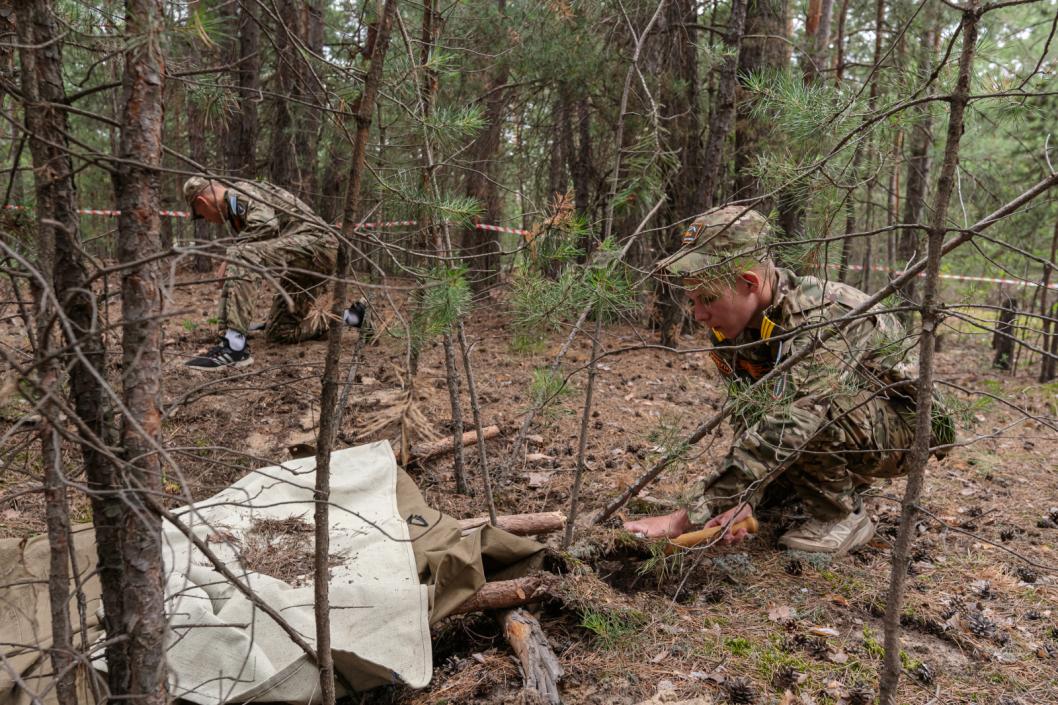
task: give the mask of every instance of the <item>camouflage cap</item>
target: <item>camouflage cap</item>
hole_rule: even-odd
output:
[[[694,220],[683,234],[683,248],[660,262],[659,266],[671,274],[682,276],[692,275],[738,255],[737,260],[764,261],[768,254],[762,248],[771,232],[771,226],[765,217],[755,210],[748,210],[743,206],[725,206],[710,211]]]
[[[210,180],[203,177],[196,176],[192,176],[185,181],[183,185],[183,195],[188,206],[191,211],[192,219],[197,219],[203,217],[194,212],[193,200],[206,189],[210,186]]]

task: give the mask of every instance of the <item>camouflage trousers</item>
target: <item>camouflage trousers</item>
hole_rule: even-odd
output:
[[[913,421],[906,402],[880,397],[869,391],[834,396],[827,402],[795,403],[785,409],[766,415],[756,423],[738,431],[717,479],[697,481],[683,499],[691,519],[696,525],[741,501],[758,504],[769,484],[779,479],[771,489],[799,498],[811,515],[822,520],[840,519],[855,509],[856,491],[870,485],[875,478],[890,478],[905,475],[904,460],[913,439]],[[779,476],[772,478],[773,470],[781,465],[786,466]]]
[[[271,239],[238,244],[225,250],[229,260],[219,308],[219,318],[223,326],[245,334],[251,326],[260,296],[260,286],[263,280],[274,288],[278,286],[283,290],[274,294],[265,330],[269,339],[276,342],[294,343],[319,337],[327,331],[330,304],[328,280],[325,275],[333,273],[338,242],[329,232],[310,229],[302,229]]]

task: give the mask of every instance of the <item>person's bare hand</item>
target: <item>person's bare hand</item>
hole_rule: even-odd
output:
[[[681,509],[667,515],[650,517],[634,521],[629,521],[624,523],[625,530],[643,538],[672,538],[687,532],[692,526],[685,509]]]
[[[747,504],[740,504],[712,518],[705,524],[703,528],[707,528],[716,526],[723,527],[727,527],[732,526],[742,520],[752,516],[752,508]],[[735,529],[730,529],[723,534],[721,541],[728,544],[738,543],[747,537],[749,533],[746,528],[737,528]]]

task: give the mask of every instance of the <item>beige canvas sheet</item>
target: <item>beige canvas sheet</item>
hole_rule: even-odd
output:
[[[339,451],[332,456],[331,552],[335,562],[330,581],[333,656],[338,673],[357,690],[400,681],[417,688],[428,684],[432,672],[429,624],[443,618],[486,581],[523,574],[539,563],[541,544],[487,527],[462,538],[457,522],[426,505],[413,481],[397,466],[389,444],[382,442]],[[174,526],[165,525],[163,534],[169,631],[167,650],[171,694],[204,705],[252,700],[307,703],[317,699],[318,671],[278,626],[223,579]],[[276,608],[311,644],[315,639],[312,582],[296,587],[270,576],[245,571],[239,560],[243,538],[257,520],[297,517],[311,524],[313,516],[314,459],[308,458],[256,470],[214,497],[176,511],[271,606]],[[0,540],[0,705],[30,703],[30,691],[54,702],[50,663],[39,654],[51,641],[47,591],[48,551],[46,536],[25,541]],[[87,637],[89,644],[100,638],[99,587],[93,573],[96,560],[93,532],[79,526],[73,544],[87,599]],[[71,608],[75,628],[80,628],[75,608]],[[86,686],[84,703],[92,700]]]

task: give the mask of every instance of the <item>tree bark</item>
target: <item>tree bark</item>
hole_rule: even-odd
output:
[[[739,56],[738,75],[743,76],[765,70],[781,71],[788,65],[785,40],[787,0],[748,0],[744,38]],[[765,119],[752,117],[745,108],[736,123],[735,185],[734,199],[745,199],[757,197],[761,194],[759,183],[751,171],[763,145],[768,139],[770,127]],[[771,210],[773,203],[761,202],[755,208],[765,213]]]
[[[668,50],[661,79],[660,99],[663,107],[662,120],[667,127],[661,142],[667,150],[679,155],[679,167],[667,176],[666,191],[668,196],[662,215],[663,223],[675,224],[701,211],[702,150],[699,103],[698,56],[696,34],[687,30],[696,23],[696,3],[692,0],[671,0],[665,7],[662,29],[670,37],[664,45]],[[683,291],[660,278],[655,285],[655,301],[660,314],[661,345],[675,347],[684,326],[685,311]],[[655,247],[658,252],[669,254],[680,248],[682,228],[670,226],[659,229],[655,237]]]
[[[576,156],[570,166],[571,175],[574,189],[574,199],[577,212],[591,221],[592,197],[592,155],[591,116],[589,99],[587,95],[581,95],[576,102],[578,141]]]
[[[812,83],[819,79],[820,74],[826,69],[826,60],[829,54],[831,19],[833,8],[833,0],[809,0],[806,14],[805,37],[805,54],[806,58],[803,73],[806,83]]]
[[[413,446],[409,449],[409,458],[399,458],[400,464],[409,464],[419,462],[435,456],[454,451],[457,446],[454,438],[450,437],[434,441],[421,443]],[[477,431],[467,431],[462,434],[461,441],[461,448],[478,443],[479,435]],[[484,428],[480,436],[486,440],[494,438],[501,434],[498,426],[493,425]]]
[[[918,119],[912,122],[905,189],[903,222],[909,225],[919,223],[923,213],[929,177],[932,140],[932,116],[928,105],[914,112]],[[909,227],[900,230],[896,252],[897,261],[906,262],[916,257],[921,248],[921,237],[917,228]],[[934,36],[937,31],[936,24],[930,20],[927,31],[920,46],[918,76],[921,81],[928,78],[931,70]],[[915,281],[911,280],[901,293],[909,302],[915,299]],[[903,314],[905,323],[910,320],[911,313]]]
[[[236,136],[231,142],[233,149],[227,160],[229,168],[234,175],[244,179],[253,179],[257,176],[256,157],[256,147],[258,136],[258,103],[261,99],[260,84],[261,61],[260,54],[260,28],[257,17],[258,10],[255,2],[240,3],[238,26],[239,38],[239,62],[236,72],[238,87],[239,115],[235,122]]]
[[[603,312],[597,308],[595,318],[595,327],[592,343],[591,358],[589,362],[588,375],[584,404],[580,427],[577,460],[574,482],[571,489],[569,518],[563,540],[562,545],[563,550],[567,549],[572,542],[578,509],[579,496],[584,473],[586,469],[586,452],[590,421],[601,339]]]
[[[27,131],[38,138],[29,141],[37,184],[38,218],[46,214],[50,223],[40,222],[40,243],[51,249],[49,278],[53,278],[55,296],[63,316],[61,330],[72,351],[59,359],[70,368],[70,387],[77,416],[99,438],[105,438],[103,393],[100,378],[105,373],[103,347],[97,316],[97,301],[89,286],[81,249],[73,167],[67,146],[67,112],[50,107],[66,103],[62,71],[62,45],[50,2],[19,4],[18,23]],[[124,516],[124,506],[117,496],[113,469],[91,442],[81,444],[95,526],[99,537],[98,550],[105,627],[110,635],[120,633],[118,618],[123,612],[123,601],[120,527]],[[45,439],[49,534],[53,534],[53,567],[57,589],[67,593],[53,595],[53,628],[68,631],[68,580],[62,580],[68,563],[58,557],[68,534],[68,511],[64,510],[66,489],[54,436]],[[111,690],[127,682],[126,646],[118,642],[106,648]],[[69,646],[69,638],[54,633],[56,655]],[[60,699],[70,698],[71,686],[65,677],[58,683]],[[62,664],[52,661],[57,673],[69,662],[62,659]],[[62,603],[63,617],[59,618],[58,603]],[[49,414],[49,424],[55,422],[55,414]]]
[[[566,517],[559,512],[546,512],[540,513],[505,515],[458,520],[462,531],[467,532],[491,523],[495,526],[511,534],[523,536],[546,534],[561,530],[566,526]]]
[[[1053,320],[1055,313],[1051,310],[1052,306],[1049,296],[1050,292],[1051,276],[1053,269],[1052,264],[1058,255],[1058,221],[1056,221],[1051,244],[1049,260],[1045,263],[1040,293],[1041,302],[1040,306],[1043,333],[1041,343],[1042,353],[1039,383],[1047,383],[1056,378],[1056,360],[1054,356],[1054,348],[1058,340],[1058,331]]]
[[[537,619],[523,609],[514,609],[502,613],[498,618],[503,629],[504,635],[516,656],[523,676],[523,689],[538,701],[545,701],[551,705],[558,705],[562,702],[558,684],[564,672]]]
[[[206,125],[204,111],[189,89],[185,94],[189,153],[192,160],[199,164],[210,165],[206,139]],[[196,247],[202,248],[210,240],[210,233],[209,222],[201,218],[192,220],[193,236]],[[212,259],[204,254],[194,257],[194,271],[202,273],[210,271],[213,264]],[[192,46],[187,46],[189,54],[194,50]]]
[[[1003,294],[1001,306],[993,334],[992,346],[995,351],[992,364],[993,368],[1008,371],[1012,369],[1016,336],[1015,323],[1018,312],[1016,299],[1008,294]]]
[[[961,23],[962,43],[957,82],[949,100],[950,109],[946,143],[928,235],[926,275],[921,307],[922,317],[919,345],[920,365],[917,387],[915,436],[907,462],[909,470],[905,493],[902,503],[901,522],[893,551],[889,589],[884,620],[885,648],[884,666],[880,679],[880,704],[895,705],[901,668],[900,653],[900,619],[909,558],[909,551],[932,440],[932,411],[934,380],[934,343],[937,329],[942,318],[937,295],[940,265],[944,247],[947,212],[953,188],[964,125],[964,115],[969,95],[980,16],[975,0],[971,0],[969,9],[963,11]]]
[[[302,65],[297,40],[304,35],[302,24],[303,16],[299,10],[300,0],[276,0],[277,13],[274,37],[276,60],[275,74],[275,95],[272,100],[273,114],[272,137],[270,149],[270,181],[301,198],[305,195],[301,188],[298,160],[298,135],[301,126],[297,124],[302,112],[295,102],[301,95]]]
[[[708,136],[702,159],[702,177],[698,200],[704,208],[711,208],[716,202],[717,189],[721,183],[720,176],[724,159],[724,147],[729,137],[735,118],[740,50],[746,19],[746,0],[732,0],[728,31],[723,40],[727,53],[718,71],[717,88],[714,101],[715,105],[709,119]]]
[[[127,412],[121,432],[126,468],[125,501],[131,506],[124,519],[123,553],[125,606],[120,616],[122,635],[128,638],[129,681],[127,695],[145,705],[167,703],[164,643],[165,629],[160,518],[147,510],[143,495],[162,492],[160,457],[161,429],[161,298],[159,265],[154,257],[161,251],[158,185],[162,151],[165,17],[161,0],[126,0],[126,32],[131,39],[125,48],[124,100],[119,148],[121,160],[117,166],[118,258],[123,265],[121,294],[123,319],[122,356],[123,399]]]
[[[846,27],[849,5],[849,0],[842,0],[839,15],[836,40],[835,41],[835,73],[834,78],[836,85],[840,85],[844,79],[845,65],[845,55]]]
[[[324,705],[331,705],[335,702],[334,665],[330,647],[329,590],[329,532],[330,458],[335,438],[340,360],[344,327],[343,315],[355,228],[361,217],[361,189],[366,160],[366,149],[396,6],[396,0],[386,0],[375,34],[364,84],[355,115],[356,129],[353,137],[352,156],[346,201],[336,262],[332,313],[322,384],[320,422],[317,440],[315,502],[315,596],[317,665],[320,672],[321,695]]]
[[[505,581],[487,582],[473,595],[453,610],[451,614],[463,614],[488,610],[510,609],[539,601],[548,597],[556,576],[546,573],[537,573],[525,577]]]
[[[476,200],[482,208],[482,222],[499,223],[502,219],[501,204],[496,184],[493,177],[507,105],[508,92],[503,86],[508,82],[510,69],[508,60],[500,58],[493,66],[486,80],[486,91],[483,97],[485,126],[469,148],[469,163],[465,184],[465,192],[467,196]],[[475,262],[475,272],[481,276],[472,281],[473,288],[480,290],[492,285],[499,274],[501,245],[498,233],[477,230],[472,226],[463,229],[460,249]],[[497,0],[496,5],[498,17],[506,24],[506,0]]]

